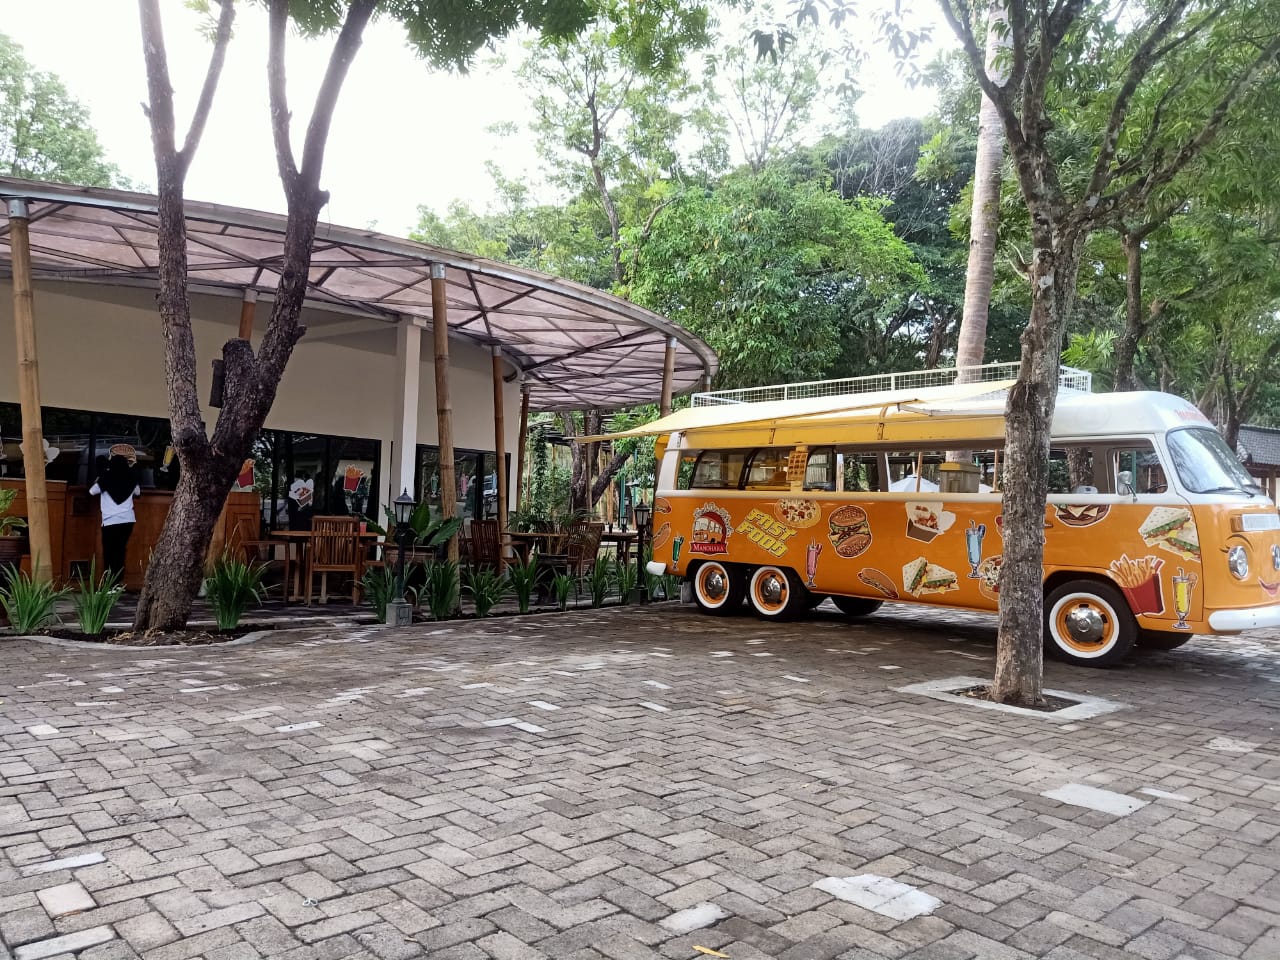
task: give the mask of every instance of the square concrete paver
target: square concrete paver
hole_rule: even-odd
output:
[[[237,647],[126,649],[57,646],[0,637],[0,958],[243,958],[693,958],[697,946],[740,960],[876,960],[1280,957],[1280,761],[1274,729],[1280,702],[1280,637],[1197,638],[1175,653],[1139,655],[1112,672],[1046,665],[1046,687],[1122,703],[1117,711],[1060,724],[900,693],[901,687],[981,674],[993,663],[992,618],[904,605],[849,623],[827,605],[797,624],[710,617],[673,604],[389,628],[307,623]]]

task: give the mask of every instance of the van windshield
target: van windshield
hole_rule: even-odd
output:
[[[1167,435],[1167,442],[1174,466],[1182,485],[1192,492],[1204,493],[1237,491],[1251,495],[1261,489],[1232,453],[1222,437],[1216,430],[1205,428],[1186,428],[1172,431]]]

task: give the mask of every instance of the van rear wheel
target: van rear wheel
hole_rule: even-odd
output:
[[[883,606],[883,601],[860,597],[840,596],[833,596],[832,599],[837,608],[847,617],[854,618],[866,616],[875,612]]]
[[[692,575],[693,595],[698,606],[704,612],[716,615],[727,615],[735,612],[741,608],[745,587],[743,577],[724,564],[717,561],[708,561],[698,566]]]
[[[1104,582],[1091,580],[1075,580],[1060,585],[1049,592],[1044,603],[1044,629],[1046,648],[1058,658],[1077,665],[1100,667],[1111,666],[1123,660],[1133,647],[1138,634],[1136,623],[1125,599],[1118,589]]]
[[[752,608],[762,618],[773,620],[789,620],[801,614],[808,608],[809,592],[795,573],[787,568],[772,566],[763,566],[756,569],[751,577],[747,592]]]

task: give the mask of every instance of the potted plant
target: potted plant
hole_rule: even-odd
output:
[[[23,552],[21,531],[25,529],[27,524],[24,518],[8,514],[17,496],[17,489],[0,489],[0,566],[13,565],[16,569]]]

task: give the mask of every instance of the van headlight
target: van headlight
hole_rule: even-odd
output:
[[[1245,580],[1249,574],[1249,562],[1247,552],[1243,546],[1235,545],[1229,548],[1227,555],[1228,566],[1233,576],[1240,580]]]

